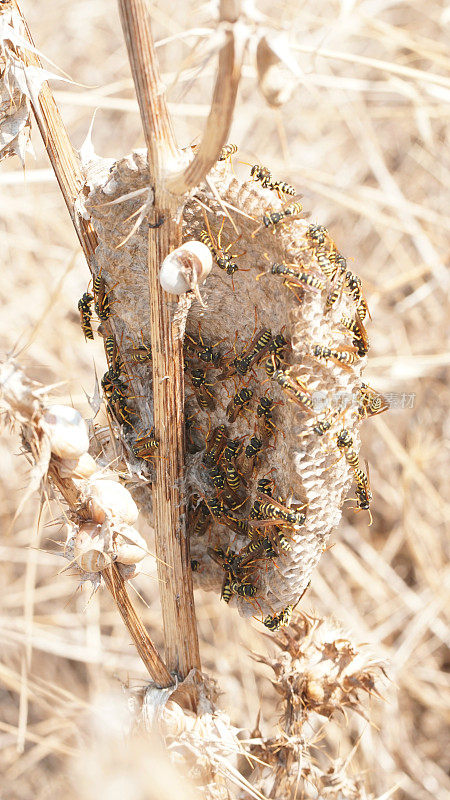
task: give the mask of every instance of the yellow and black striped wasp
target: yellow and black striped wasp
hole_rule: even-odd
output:
[[[361,420],[384,412],[390,408],[389,404],[385,397],[366,384],[362,383],[358,393],[358,415]]]
[[[249,404],[253,396],[253,391],[247,387],[242,387],[234,396],[228,405],[226,410],[226,414],[229,421],[231,423],[235,422],[238,416]]]
[[[314,409],[312,400],[308,393],[305,391],[306,387],[301,382],[298,378],[290,375],[285,371],[279,369],[274,371],[271,377],[283,390],[289,399],[293,400],[298,405],[306,412],[313,413]]]
[[[191,509],[189,516],[188,528],[190,536],[203,536],[208,530],[212,522],[212,516],[209,508],[206,502],[202,498],[194,510]]]
[[[214,350],[223,340],[211,345],[204,341],[200,329],[200,322],[198,339],[187,332],[185,333],[184,348],[188,355],[193,355],[200,360],[207,364],[210,364],[214,367],[219,367],[222,357],[220,352]]]
[[[221,162],[229,160],[231,157],[237,153],[238,149],[237,145],[229,143],[223,146],[221,150],[220,154],[217,160]]]
[[[222,424],[222,425],[216,427],[208,437],[207,435],[205,453],[203,457],[203,462],[208,468],[218,463],[223,451],[227,444],[228,431],[226,426]]]
[[[370,344],[365,327],[357,311],[354,318],[344,315],[341,318],[339,324],[346,328],[354,336],[352,343],[357,349],[357,353],[359,357],[364,357],[368,352]]]
[[[267,229],[272,227],[275,233],[276,226],[281,223],[284,223],[290,219],[295,219],[299,217],[304,209],[299,199],[298,200],[290,201],[282,207],[281,211],[271,211],[263,215],[262,219],[262,223],[252,234],[253,238],[259,230],[263,227]]]
[[[335,348],[331,348],[321,345],[314,345],[312,349],[312,355],[317,359],[326,361],[331,360],[345,370],[350,370],[353,364],[357,363],[359,357],[356,349],[352,347],[347,348],[341,347]]]
[[[154,427],[142,433],[139,433],[132,446],[133,451],[136,456],[146,461],[156,457],[159,447],[159,443],[155,437],[155,430]]]
[[[274,263],[271,268],[271,274],[281,276],[284,278],[283,283],[289,288],[293,287],[308,288],[314,291],[321,291],[325,289],[325,286],[319,276],[314,273],[304,272],[294,269],[288,265],[283,263]]]
[[[190,376],[196,399],[199,405],[203,409],[207,409],[214,410],[216,403],[214,392],[214,383],[208,380],[205,371],[201,369],[195,369],[190,371]]]
[[[250,368],[258,363],[268,351],[272,342],[272,334],[270,329],[262,328],[251,341],[242,354],[234,359],[232,363],[239,375],[244,376],[250,369]]]
[[[210,228],[207,216],[204,214],[206,229],[201,231],[200,235],[200,239],[210,250],[217,265],[221,269],[225,271],[227,275],[232,277],[236,271],[240,269],[234,259],[238,258],[245,253],[236,254],[229,253],[235,242],[230,243],[224,250],[221,243],[221,237],[225,220],[224,216],[217,236],[217,240],[215,240]]]
[[[78,302],[78,309],[80,313],[80,321],[82,330],[86,339],[94,340],[94,337],[91,321],[92,317],[92,312],[91,307],[94,299],[93,295],[86,291]]]
[[[100,273],[98,276],[94,277],[93,282],[94,308],[98,318],[103,322],[108,320],[111,315],[111,310],[109,296],[118,283],[115,284],[106,292],[106,284]]]

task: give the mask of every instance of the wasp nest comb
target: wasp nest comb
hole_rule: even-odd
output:
[[[311,574],[340,519],[342,505],[353,480],[356,485],[356,508],[368,510],[371,498],[368,478],[358,459],[358,425],[363,418],[385,409],[382,398],[360,381],[369,344],[363,322],[368,310],[358,277],[351,272],[328,232],[322,226],[306,223],[294,188],[273,178],[267,169],[254,165],[247,182],[236,180],[229,160],[235,149],[230,145],[204,185],[188,198],[183,209],[184,243],[201,242],[212,254],[212,265],[198,266],[199,283],[185,272],[195,295],[187,320],[184,343],[186,388],[186,487],[192,567],[199,587],[220,590],[224,601],[237,604],[242,615],[258,615],[272,631],[287,623],[292,609],[308,586]],[[136,476],[151,477],[151,461],[158,456],[158,444],[152,435],[150,330],[148,320],[147,229],[141,209],[152,201],[144,152],[137,152],[115,164],[88,196],[86,205],[100,240],[93,294],[82,297],[80,312],[85,333],[91,321],[91,302],[95,304],[109,364],[102,382],[108,410],[120,426],[130,468]],[[111,322],[111,307],[114,300],[114,332]]]

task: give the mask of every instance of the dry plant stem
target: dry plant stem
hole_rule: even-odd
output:
[[[155,432],[159,442],[159,457],[156,461],[156,480],[153,487],[155,534],[167,663],[171,671],[176,671],[180,678],[185,678],[192,668],[200,669],[200,661],[188,543],[186,536],[184,493],[184,369],[182,343],[183,331],[172,315],[169,306],[176,307],[176,299],[162,292],[158,276],[160,265],[167,254],[181,243],[181,222],[175,222],[179,216],[176,202],[167,195],[163,181],[164,169],[167,159],[176,155],[174,136],[161,85],[147,9],[143,0],[119,0],[120,15],[140,109],[148,153],[150,173],[153,177],[155,189],[154,221],[165,220],[160,227],[150,228],[148,253]]]
[[[88,264],[90,268],[95,255],[98,239],[89,221],[84,219],[76,210],[76,202],[84,183],[84,179],[67,133],[47,82],[44,82],[39,95],[39,108],[32,107],[45,146]],[[122,578],[115,569],[114,580],[105,579],[105,583],[111,592],[131,636],[142,659],[152,678],[161,686],[173,685],[173,680],[138,617],[130,601]],[[33,52],[27,52],[24,57],[25,64],[42,67],[40,60]],[[60,481],[56,480],[57,474],[53,470],[52,477],[70,504],[70,487],[66,486],[64,492]],[[34,43],[22,13],[16,3],[17,9],[22,19],[28,40],[34,47]]]
[[[151,677],[159,687],[168,687],[173,685],[173,678],[161,658],[139,617],[129,597],[125,583],[115,565],[112,566],[101,573],[105,583],[115,601],[120,614],[125,624],[139,654]],[[62,479],[57,469],[50,462],[48,474],[53,483],[59,490],[71,509],[77,512],[78,516],[89,519],[89,515],[85,512],[83,508],[79,508],[79,492],[75,483],[70,479]]]
[[[173,679],[164,663],[160,657],[131,602],[124,582],[115,564],[101,573],[105,583],[115,600],[119,611],[140,656],[156,684],[161,688],[173,686]]]
[[[237,57],[235,35],[231,26],[238,19],[240,3],[229,0],[222,0],[220,6],[220,15],[221,23],[230,23],[230,29],[226,31],[226,41],[219,54],[218,67],[212,102],[210,111],[201,143],[193,160],[182,173],[169,178],[167,182],[167,189],[175,195],[183,195],[199,184],[214,165],[227,138],[231,125],[241,71],[240,61]]]
[[[33,112],[52,166],[88,264],[90,267],[98,242],[96,234],[90,222],[82,217],[76,210],[76,203],[84,184],[84,179],[76,156],[63,123],[48,83],[44,81],[39,94],[38,107],[33,106]],[[23,57],[24,63],[42,68],[39,57],[31,51],[26,51]],[[34,47],[34,43],[20,8],[14,3],[22,19],[27,39]]]

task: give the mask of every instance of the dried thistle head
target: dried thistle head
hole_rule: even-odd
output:
[[[337,711],[354,710],[362,716],[367,717],[361,701],[361,694],[379,695],[376,686],[376,678],[382,668],[380,662],[374,659],[367,648],[355,645],[349,640],[343,637],[342,632],[326,620],[298,614],[289,629],[278,632],[274,641],[281,650],[274,658],[266,661],[275,673],[274,686],[285,701],[285,724],[289,730],[302,725],[312,712],[328,717]]]
[[[278,194],[263,180],[237,181],[228,159],[220,162],[201,187],[187,199],[183,207],[184,241],[197,240],[207,244],[213,255],[213,268],[201,288],[201,299],[194,299],[187,318],[185,339],[187,448],[186,475],[191,553],[196,567],[196,581],[202,588],[221,590],[225,572],[210,553],[239,552],[257,538],[270,539],[277,557],[250,559],[242,583],[254,588],[231,589],[231,600],[244,615],[272,615],[297,602],[309,583],[311,573],[340,519],[342,505],[352,480],[352,470],[335,443],[344,425],[357,450],[360,413],[349,400],[359,393],[364,354],[356,356],[341,318],[355,315],[355,301],[350,292],[330,281],[320,259],[324,252],[302,215],[298,200],[287,195],[294,213],[285,214],[288,184],[279,184]],[[100,331],[105,338],[112,332],[131,387],[130,416],[122,426],[122,440],[131,470],[144,480],[151,476],[151,459],[138,459],[133,445],[140,430],[150,430],[153,423],[148,309],[147,224],[141,223],[130,237],[132,222],[139,214],[149,178],[144,152],[136,152],[114,164],[87,196],[86,206],[100,241],[96,254],[99,273],[113,303],[113,315],[101,324]],[[235,469],[234,484],[227,480],[227,460],[210,455],[211,443],[223,425],[224,440],[237,442],[232,465]],[[256,520],[252,512],[256,502],[269,502],[268,493],[294,524]],[[346,263],[329,236],[324,251],[341,259],[341,277]],[[279,263],[304,276],[300,282],[271,267]],[[271,405],[271,428],[265,428],[264,402]],[[270,347],[259,339],[263,332],[270,332]],[[258,481],[265,478],[267,489],[262,499]],[[325,358],[328,351],[315,348],[327,348],[343,355]],[[149,353],[142,361],[132,356],[139,351]],[[206,524],[197,526],[199,512]],[[277,355],[274,342],[282,342]],[[254,359],[255,345],[262,348]]]

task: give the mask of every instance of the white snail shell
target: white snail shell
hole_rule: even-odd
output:
[[[107,517],[116,519],[132,525],[137,520],[139,512],[137,507],[129,491],[118,482],[105,478],[99,477],[89,481],[84,491],[84,496],[87,501],[92,519],[98,523],[103,523]]]
[[[162,263],[159,275],[160,283],[163,289],[172,294],[180,295],[192,290],[203,305],[198,288],[206,279],[212,268],[212,255],[208,247],[200,241],[189,240],[168,254]]]
[[[128,525],[123,524],[115,526],[113,537],[114,544],[113,549],[117,559],[121,564],[130,565],[140,562],[147,554],[147,544],[145,540],[136,529]]]
[[[95,460],[89,455],[91,454],[85,452],[77,458],[73,459],[63,459],[58,466],[58,472],[62,478],[72,478],[76,479],[89,478],[98,471],[98,466]]]
[[[82,525],[75,534],[73,542],[73,555],[77,564],[83,571],[91,573],[100,572],[111,564],[111,556],[105,550],[105,540],[101,530],[101,526],[89,522]]]
[[[44,411],[42,417],[42,426],[49,437],[51,449],[52,453],[64,459],[76,459],[88,450],[89,446],[89,439],[87,426],[80,413],[70,406],[60,405],[50,405]]]

